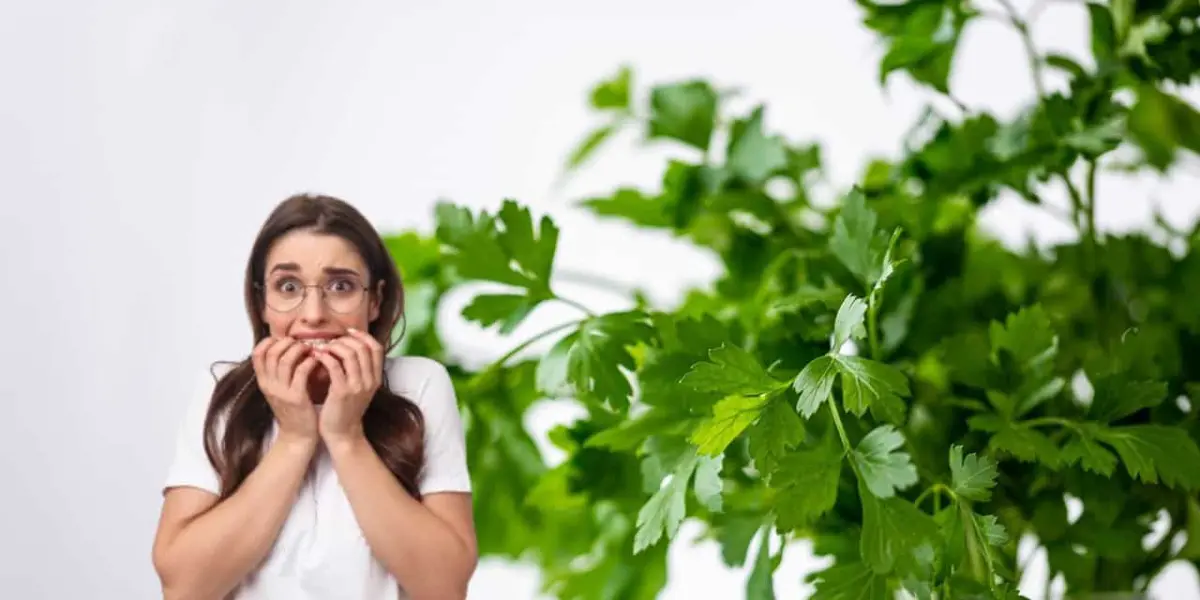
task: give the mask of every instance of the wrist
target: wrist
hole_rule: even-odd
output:
[[[360,427],[351,431],[333,434],[322,434],[322,440],[331,454],[342,454],[351,452],[358,448],[369,446],[364,433]]]
[[[311,454],[315,451],[318,441],[317,437],[294,434],[286,432],[280,432],[273,444],[287,451],[299,454]]]

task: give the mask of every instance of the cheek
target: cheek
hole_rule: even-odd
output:
[[[344,315],[339,315],[335,318],[342,329],[346,329],[353,328],[364,332],[369,331],[369,321],[367,312],[360,313],[362,314]]]
[[[291,328],[294,317],[287,315],[282,315],[268,310],[263,313],[264,322],[268,329],[270,335],[279,337],[287,335]]]

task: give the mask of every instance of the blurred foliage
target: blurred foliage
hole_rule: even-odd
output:
[[[1003,0],[989,10],[964,0],[859,1],[866,25],[882,40],[881,82],[898,73],[953,101],[949,78],[962,28],[978,19],[1001,19],[1023,40],[1037,95],[1012,121],[953,102],[961,112],[946,117],[931,107],[897,157],[870,161],[856,184],[822,207],[814,186],[823,179],[821,149],[769,131],[763,105],[732,115],[729,94],[702,80],[668,81],[640,91],[628,67],[594,87],[589,102],[605,121],[567,158],[568,169],[580,168],[615,132],[637,128],[646,142],[690,149],[666,164],[658,191],[626,187],[581,203],[598,217],[668,232],[720,257],[725,271],[709,288],[690,290],[678,307],[655,306],[639,295],[621,312],[597,315],[554,291],[557,226],[510,199],[492,213],[441,203],[433,236],[410,232],[387,238],[408,285],[408,316],[402,351],[438,357],[450,366],[463,403],[482,555],[536,563],[548,594],[565,599],[650,599],[666,584],[666,549],[684,519],[696,519],[719,544],[727,566],[747,568],[746,597],[773,598],[772,577],[787,541],[808,538],[833,565],[808,577],[817,599],[890,598],[902,588],[917,598],[1017,598],[1017,541],[1032,534],[1072,594],[1142,590],[1171,560],[1200,561],[1199,362],[1186,358],[1200,351],[1200,227],[1111,236],[1096,230],[1097,173],[1110,169],[1167,172],[1200,148],[1200,113],[1170,90],[1194,81],[1200,65],[1200,0],[1120,0],[1087,3],[1092,56],[1077,58],[1039,52],[1029,36],[1030,18]],[[483,281],[508,289],[475,295],[462,315],[509,334],[540,304],[561,301],[580,309],[580,318],[517,344],[506,356],[480,371],[467,370],[446,354],[433,317],[448,291]],[[1074,228],[1076,240],[1047,249],[1008,249],[980,232],[980,211],[1006,190]],[[547,465],[523,421],[532,404],[548,399],[575,399],[587,416],[551,431],[550,440],[568,456],[557,466]],[[1163,516],[1168,534],[1147,548],[1142,540]],[[1044,80],[1051,69],[1065,73],[1070,84],[1052,91]],[[552,335],[558,340],[540,357],[521,352]],[[1070,206],[1046,204],[1044,194],[1065,188]],[[1078,519],[1068,519],[1067,497],[1083,503]]]

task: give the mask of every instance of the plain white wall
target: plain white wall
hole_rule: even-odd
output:
[[[556,216],[563,231],[559,265],[645,286],[664,301],[713,275],[707,258],[660,237],[594,221],[568,205],[571,200],[624,183],[654,185],[664,152],[634,149],[629,135],[619,140],[563,191],[551,191],[562,159],[593,123],[583,104],[587,88],[628,61],[642,82],[700,74],[769,102],[769,124],[797,139],[821,139],[836,183],[847,184],[871,153],[890,153],[927,98],[898,78],[885,94],[876,83],[878,47],[850,1],[609,0],[602,5],[526,0],[431,5],[401,2],[157,2],[142,0],[9,2],[0,3],[0,163],[3,281],[0,308],[9,342],[0,347],[0,393],[6,412],[0,424],[0,589],[13,598],[152,598],[157,594],[149,557],[161,482],[189,384],[212,360],[243,355],[249,340],[239,293],[242,263],[255,230],[272,205],[293,191],[321,191],[350,199],[384,230],[430,227],[432,203],[442,196],[483,208],[511,196]],[[1008,114],[1032,93],[1017,38],[995,22],[970,29],[952,85],[962,100]],[[1151,196],[1164,201],[1170,218],[1183,223],[1196,216],[1195,174],[1164,182],[1151,177],[1106,182],[1098,220],[1110,230],[1146,224]],[[683,541],[673,548],[667,598],[738,597],[746,575],[721,568],[715,545]],[[474,582],[472,599],[532,597],[538,581],[529,569],[486,562]],[[1081,7],[1054,2],[1036,30],[1041,44],[1070,52],[1087,47]],[[1014,242],[1031,232],[1045,242],[1065,233],[1014,200],[995,205],[988,220],[997,235]],[[450,310],[444,318],[453,349],[472,363],[499,356],[511,344],[462,323]],[[797,596],[814,559],[802,547],[788,555],[776,578],[781,597]],[[1200,598],[1195,572],[1182,566],[1165,575],[1155,589],[1171,598]],[[575,413],[567,406],[536,411],[530,426],[542,432]],[[536,331],[563,314],[547,308],[515,335]],[[578,289],[575,294],[598,308],[614,308],[617,300]]]

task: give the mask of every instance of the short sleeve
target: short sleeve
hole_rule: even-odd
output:
[[[424,372],[424,381],[413,399],[422,411],[425,424],[425,444],[426,462],[419,484],[419,489],[422,495],[440,492],[471,492],[471,483],[467,462],[464,429],[452,381],[446,368],[438,362],[427,358],[406,358],[403,368]],[[410,377],[416,373],[405,373],[404,377]]]
[[[195,487],[219,496],[220,487],[218,474],[209,461],[204,448],[204,424],[215,383],[213,374],[206,371],[197,379],[182,422],[178,428],[173,458],[167,473],[163,491],[173,487]]]

